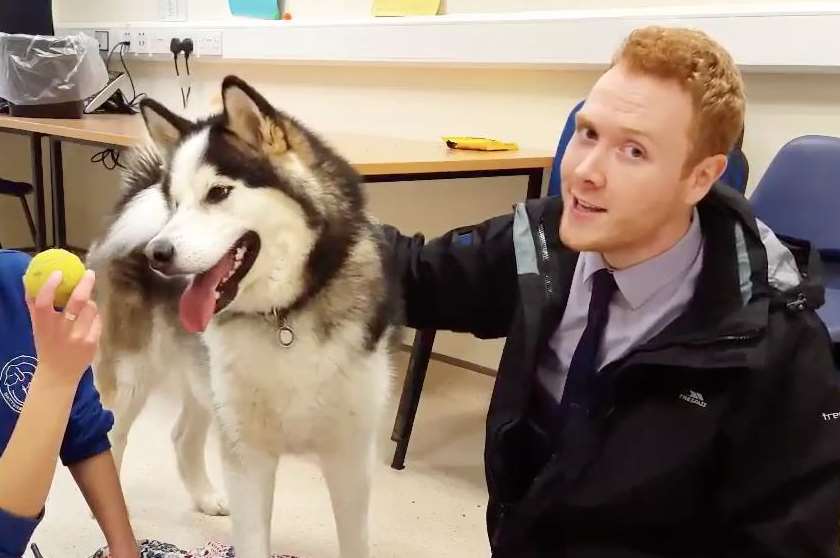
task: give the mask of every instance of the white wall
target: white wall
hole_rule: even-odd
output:
[[[254,84],[277,105],[317,129],[434,139],[443,134],[483,134],[518,141],[521,145],[552,149],[571,106],[583,96],[597,77],[596,73],[522,70],[294,66],[263,64],[196,63],[195,68],[192,113],[200,113],[208,109],[224,75],[234,72]],[[745,148],[751,167],[751,187],[757,182],[775,152],[789,139],[809,132],[840,136],[840,76],[816,75],[752,75],[747,75],[748,109]],[[524,193],[525,181],[513,179],[490,179],[471,181],[369,185],[372,211],[382,220],[396,224],[406,232],[420,230],[430,235],[507,211]],[[102,217],[116,200],[118,176],[88,162],[92,148],[70,145],[64,148],[70,242],[85,246],[100,230]],[[83,0],[54,0],[56,22],[156,19],[158,2],[117,0],[96,4]],[[129,62],[139,88],[176,109],[181,100],[171,64]],[[436,345],[436,350],[492,368],[497,364],[500,343],[478,342],[468,338],[446,335]],[[290,0],[289,7],[298,17],[322,15],[367,15],[370,0]],[[0,138],[0,176],[28,178],[28,154],[23,137]],[[685,4],[676,0],[598,0],[594,2],[547,0],[529,0],[527,9]],[[16,204],[0,199],[0,243],[20,243],[26,237]],[[500,0],[448,0],[449,11],[499,10],[523,4]],[[190,19],[206,19],[226,17],[226,1],[189,1]]]

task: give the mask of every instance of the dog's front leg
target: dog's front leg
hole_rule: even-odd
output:
[[[223,464],[233,526],[233,545],[237,558],[269,558],[271,554],[270,549],[270,535],[276,473],[278,458],[264,451],[249,447],[243,444],[235,445],[223,441]]]
[[[341,558],[368,558],[370,553],[369,544],[369,509],[371,482],[375,444],[372,435],[360,435],[350,438],[344,438],[338,446],[321,453],[321,466],[330,493],[339,542]]]

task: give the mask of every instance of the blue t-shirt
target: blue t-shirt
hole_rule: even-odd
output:
[[[25,302],[22,278],[30,259],[28,255],[19,252],[0,250],[0,456],[8,443],[22,408],[37,362],[30,318]],[[81,379],[73,404],[68,424],[60,451],[60,457],[64,465],[72,465],[110,449],[107,435],[114,423],[113,414],[102,407],[98,393],[94,385],[92,371],[88,368]],[[0,509],[0,558],[17,558],[23,555],[27,544],[39,520],[16,517]]]

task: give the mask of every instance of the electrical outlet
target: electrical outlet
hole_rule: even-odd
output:
[[[139,31],[134,34],[133,41],[131,47],[131,51],[138,54],[142,54],[149,53],[149,34],[144,31]]]
[[[170,49],[170,44],[171,40],[174,35],[168,31],[159,31],[161,32],[151,33],[149,37],[149,47],[148,52],[151,54],[171,54]]]
[[[109,48],[109,32],[106,30],[95,30],[93,33],[94,38],[99,42],[99,51],[107,51]]]
[[[192,33],[192,37],[195,44],[195,56],[220,56],[223,54],[222,49],[222,32],[217,30],[211,30]]]

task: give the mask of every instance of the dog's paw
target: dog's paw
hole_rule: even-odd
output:
[[[196,501],[196,508],[202,513],[211,516],[228,516],[230,513],[226,500],[222,497],[214,493],[208,493],[210,494],[201,495]]]

